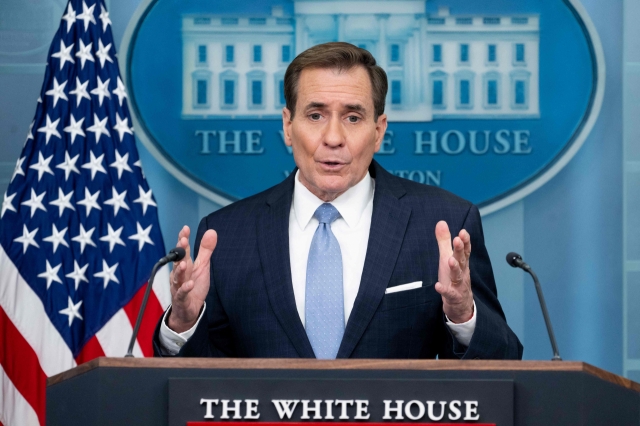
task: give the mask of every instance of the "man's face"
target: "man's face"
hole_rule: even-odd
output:
[[[331,201],[363,179],[374,155],[379,149],[387,127],[387,115],[382,115],[374,122],[374,108],[370,78],[365,68],[359,66],[348,70],[339,72],[333,69],[306,69],[301,72],[298,85],[296,111],[293,120],[287,107],[283,111],[283,124],[286,146],[292,146],[295,163],[300,171],[300,180],[314,195],[325,201]]]

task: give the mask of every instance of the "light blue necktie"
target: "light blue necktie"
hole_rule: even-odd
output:
[[[308,258],[306,281],[305,312],[305,325],[307,334],[317,359],[335,359],[344,333],[345,324],[344,316],[343,277],[341,250],[338,242],[331,230],[331,223],[340,217],[340,213],[332,204],[324,203],[315,211],[314,216],[318,219],[319,223],[312,240]]]

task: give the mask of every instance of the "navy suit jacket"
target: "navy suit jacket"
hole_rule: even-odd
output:
[[[497,298],[492,269],[485,245],[479,212],[474,205],[446,191],[393,176],[373,160],[369,170],[375,181],[372,220],[361,284],[338,353],[337,358],[372,358],[415,359],[422,358],[521,359],[523,346],[508,326]],[[314,353],[296,309],[290,269],[288,230],[295,172],[280,184],[254,196],[238,201],[203,218],[198,229],[195,243],[196,251],[205,230],[216,229],[219,241],[211,259],[211,286],[206,301],[206,311],[193,336],[181,349],[178,356],[210,357],[295,357],[314,358]],[[469,346],[465,347],[458,343],[445,324],[441,298],[433,286],[438,280],[439,249],[434,234],[436,222],[446,220],[453,236],[464,228],[470,233],[472,246],[470,264],[472,287],[477,310],[476,328]],[[386,288],[422,280],[423,288],[385,294]],[[155,354],[160,357],[158,327],[154,339]]]

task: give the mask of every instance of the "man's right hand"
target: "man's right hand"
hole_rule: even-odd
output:
[[[172,306],[167,325],[172,330],[179,333],[189,330],[196,323],[209,290],[210,282],[210,259],[217,242],[217,233],[213,230],[207,230],[202,238],[198,255],[195,262],[191,260],[189,241],[190,229],[185,225],[179,233],[177,246],[185,249],[186,253],[185,257],[181,262],[176,262],[170,275],[170,285],[172,300]]]

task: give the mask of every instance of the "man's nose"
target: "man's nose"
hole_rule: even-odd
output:
[[[337,147],[342,146],[345,142],[345,138],[344,129],[342,125],[340,117],[336,116],[332,116],[328,123],[324,137],[324,144],[331,147]]]

